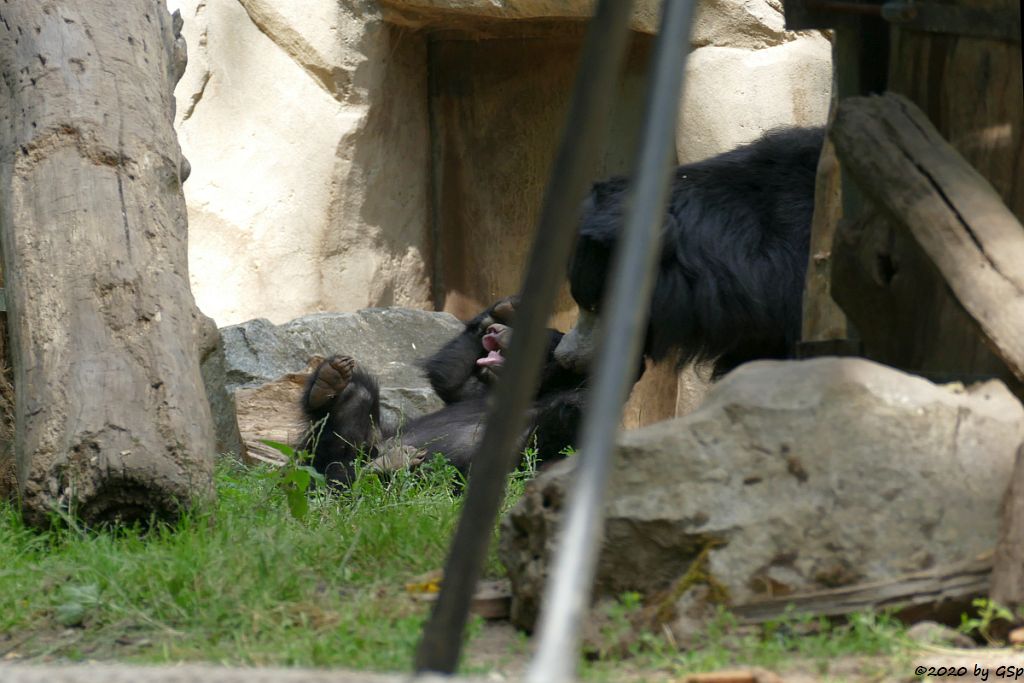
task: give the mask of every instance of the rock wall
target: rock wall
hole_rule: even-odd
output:
[[[583,35],[581,23],[533,26],[529,37],[497,37],[485,41],[469,40],[464,33],[431,42],[429,55],[431,92],[435,243],[433,281],[436,306],[461,318],[471,317],[498,298],[516,290],[529,252],[548,176],[567,110]],[[601,158],[591,172],[595,178],[627,171],[641,121],[644,71],[652,41],[649,35],[637,34],[632,42],[611,119],[612,133]],[[565,285],[556,303],[555,326],[566,330],[575,319],[575,306]]]
[[[460,315],[516,288],[567,102],[589,2],[445,0],[327,0],[169,0],[183,12],[190,64],[177,90],[179,138],[193,171],[184,188],[189,208],[191,278],[199,306],[222,326],[261,316],[279,322],[320,310],[343,311],[378,305],[442,308]],[[830,45],[821,35],[786,33],[778,1],[704,0],[698,11],[678,142],[681,160],[693,160],[726,149],[776,125],[824,121],[830,85]],[[659,3],[639,1],[632,26],[637,32],[608,152],[595,177],[627,170],[642,102],[642,73]],[[571,319],[571,304],[564,294],[559,302],[560,323]]]
[[[427,254],[428,161],[425,65],[425,40],[382,22],[371,2],[235,0],[185,0],[181,3],[190,58],[186,74],[177,88],[179,138],[193,171],[184,188],[189,209],[191,277],[199,307],[223,325],[261,316],[280,322],[317,310],[353,310],[370,305],[430,306]]]
[[[464,318],[517,289],[567,106],[591,2],[427,0],[169,0],[182,10],[190,63],[176,91],[178,136],[193,173],[184,186],[189,212],[191,281],[199,307],[223,326],[261,317],[279,324],[308,313],[391,305],[447,311]],[[786,33],[778,0],[703,0],[698,8],[676,142],[680,161],[693,161],[729,149],[775,126],[822,123],[826,116],[831,84],[831,45],[820,33]],[[636,2],[633,42],[620,84],[607,149],[593,173],[595,178],[629,172],[642,112],[644,72],[657,23],[657,1]],[[626,425],[643,424],[675,414],[698,401],[704,386],[689,375],[677,387],[674,367],[649,370],[627,409]],[[575,307],[565,289],[558,297],[552,324],[565,330],[575,320]]]
[[[681,164],[709,157],[755,139],[764,131],[781,126],[823,125],[827,116],[831,85],[831,43],[820,32],[791,32],[785,30],[781,2],[774,0],[739,2],[735,0],[701,0],[692,37],[694,49],[687,61],[687,74],[677,130],[677,148]]]

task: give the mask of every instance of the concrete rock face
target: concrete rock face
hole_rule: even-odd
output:
[[[428,153],[424,40],[400,40],[399,31],[381,21],[373,2],[309,0],[281,3],[270,0],[186,0],[181,3],[190,58],[185,76],[177,87],[177,131],[193,172],[184,189],[189,209],[191,277],[198,306],[223,325],[261,316],[280,322],[318,310],[352,310],[372,305],[429,306],[429,284],[425,267],[427,231]]]
[[[184,187],[189,211],[191,280],[199,307],[223,326],[258,317],[280,323],[308,313],[385,306],[444,309],[464,318],[517,289],[569,99],[585,20],[594,6],[589,0],[381,0],[170,0],[182,13],[189,55],[187,70],[176,91],[178,135],[193,172]],[[786,33],[777,0],[703,0],[698,9],[678,140],[681,161],[719,152],[777,125],[824,122],[831,82],[830,45],[820,34]],[[660,3],[637,2],[632,25],[636,33],[616,100],[608,149],[593,171],[595,179],[629,170],[643,106],[643,82]],[[566,291],[558,298],[556,324],[571,324],[575,309]]]
[[[379,377],[382,386],[429,386],[416,365],[418,360],[434,353],[444,343],[462,331],[464,325],[449,314],[397,308],[370,308],[351,313],[325,313],[308,315],[281,325],[274,325],[266,320],[255,320],[221,329],[227,360],[227,383],[229,390],[261,384],[288,373],[302,371],[311,356],[350,355]]]
[[[677,131],[677,149],[681,163],[698,161],[756,139],[764,131],[779,127],[823,125],[828,113],[828,102],[831,90],[831,44],[819,34],[811,34],[759,49],[749,49],[711,44],[694,50],[687,63],[687,76]]]
[[[389,309],[367,309],[352,313],[308,315],[278,326],[262,318],[222,329],[226,387],[235,396],[240,430],[248,448],[256,454],[271,455],[260,443],[261,438],[292,444],[300,437],[303,426],[299,408],[299,400],[308,372],[323,358],[336,354],[350,355],[379,379],[381,392],[382,427],[399,427],[402,422],[439,409],[444,404],[433,391],[418,365],[420,360],[432,354],[463,329],[463,325],[450,314],[393,308]]]
[[[588,0],[381,0],[380,4],[385,17],[388,21],[415,29],[432,28],[474,28],[491,21],[510,23],[517,20],[521,22],[538,21],[582,21],[592,16],[594,1]],[[634,30],[645,33],[653,33],[658,29],[659,3],[655,0],[641,0],[634,3],[631,25]]]
[[[799,362],[763,361],[742,366],[715,385],[700,408],[687,416],[624,434],[620,439],[606,509],[607,521],[596,586],[598,596],[616,596],[625,591],[658,592],[702,562],[701,580],[677,598],[677,613],[700,613],[699,604],[722,599],[734,606],[772,596],[892,579],[910,572],[971,560],[995,547],[1000,505],[1024,431],[1024,409],[1002,384],[994,381],[968,389],[937,385],[862,359],[821,359]],[[501,553],[514,587],[513,620],[528,629],[535,618],[567,484],[573,479],[571,460],[539,476],[502,524]],[[686,636],[687,625],[676,623],[677,634]]]
[[[702,0],[698,7],[691,40],[693,49],[688,59],[676,139],[679,163],[689,163],[710,157],[756,139],[763,132],[777,127],[823,125],[827,117],[832,84],[831,42],[820,32],[786,32],[781,2],[777,0],[755,0],[751,2],[732,0]]]
[[[199,350],[201,372],[204,388],[213,419],[216,442],[217,453],[221,455],[230,453],[240,457],[245,455],[245,447],[240,434],[234,399],[227,390],[226,361],[222,339],[220,332],[212,319],[197,311],[195,322],[196,333]]]

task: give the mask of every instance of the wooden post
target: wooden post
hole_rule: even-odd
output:
[[[203,392],[194,328],[196,311],[188,282],[186,212],[181,188],[183,161],[172,125],[174,84],[184,65],[183,49],[163,0],[42,0],[4,4],[0,10],[0,72],[5,75],[0,101],[0,221],[16,394],[16,461],[23,508],[29,522],[44,523],[56,508],[92,522],[174,516],[182,505],[211,492],[214,439],[209,407]]]
[[[842,183],[841,172],[831,140],[826,138],[817,169],[814,212],[802,313],[801,343],[797,352],[802,357],[854,353],[859,347],[844,313],[835,302],[831,292],[833,247],[837,225],[847,209],[856,205],[855,188]],[[828,122],[831,128],[838,103],[844,98],[884,91],[888,60],[888,26],[877,16],[838,11],[824,3],[801,0],[787,0],[784,4],[787,29],[832,28],[833,84]]]
[[[840,168],[831,139],[826,138],[816,173],[814,206],[808,264],[803,302],[801,339],[804,344],[811,342],[823,342],[845,339],[848,333],[846,317],[831,295],[831,268],[833,244],[836,227],[842,216],[842,200]],[[838,98],[833,94],[830,115],[830,126]]]

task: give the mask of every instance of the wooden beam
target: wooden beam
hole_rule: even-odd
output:
[[[809,614],[835,617],[875,609],[890,607],[907,611],[916,608],[926,608],[938,612],[948,603],[969,602],[972,598],[984,595],[988,589],[992,565],[991,554],[969,562],[912,573],[890,580],[859,584],[833,589],[777,597],[731,606],[730,610],[744,623],[762,623],[790,615]]]
[[[947,143],[918,108],[905,97],[893,94],[841,101],[831,133],[842,165],[866,196],[900,225],[905,227],[939,271],[962,308],[976,322],[985,342],[1018,379],[1024,379],[1024,229],[989,183]]]

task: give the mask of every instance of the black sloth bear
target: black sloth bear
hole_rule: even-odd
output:
[[[348,356],[336,355],[322,362],[310,376],[300,405],[311,425],[303,447],[313,454],[313,465],[334,486],[350,484],[354,476],[356,459],[362,454],[381,470],[416,466],[435,453],[440,453],[464,474],[468,473],[471,458],[483,431],[490,385],[499,377],[511,336],[516,300],[510,297],[496,303],[466,323],[463,331],[422,364],[432,387],[446,405],[440,410],[405,423],[398,434],[382,432],[379,427],[379,394],[377,380]],[[539,460],[557,459],[566,446],[574,446],[581,413],[585,376],[558,365],[552,355],[563,334],[548,329],[548,351],[538,391],[529,415],[529,426],[520,439],[521,448],[534,435]]]
[[[661,253],[651,302],[644,354],[654,360],[664,359],[673,351],[680,353],[680,362],[712,360],[716,376],[752,359],[791,357],[799,340],[803,289],[808,256],[817,163],[825,135],[822,128],[793,128],[771,131],[754,142],[703,161],[681,166],[675,171],[662,237]],[[589,363],[593,341],[588,335],[595,328],[591,313],[597,313],[609,275],[610,260],[623,220],[627,178],[615,178],[596,184],[585,203],[577,243],[570,267],[571,293],[581,309],[580,321],[555,353],[565,366],[582,370]]]
[[[823,129],[796,129],[772,131],[754,142],[709,159],[679,167],[674,173],[643,354],[657,362],[678,351],[681,361],[711,360],[717,375],[751,359],[791,356],[799,338],[803,284],[807,264],[817,162],[823,141]],[[351,481],[357,454],[362,452],[386,469],[416,464],[437,451],[465,473],[482,432],[488,388],[499,373],[511,330],[515,301],[506,298],[465,324],[463,332],[423,363],[431,385],[446,404],[441,410],[409,422],[399,435],[380,433],[377,382],[348,356],[335,356],[322,363],[311,377],[301,402],[312,428],[305,447],[314,452],[314,467],[337,485]],[[522,444],[534,433],[541,458],[554,458],[568,445],[573,447],[581,420],[585,382],[593,341],[589,337],[608,276],[610,259],[623,219],[627,179],[615,178],[596,184],[584,205],[577,243],[569,270],[571,292],[580,307],[580,322],[567,336],[549,329],[548,356]]]

